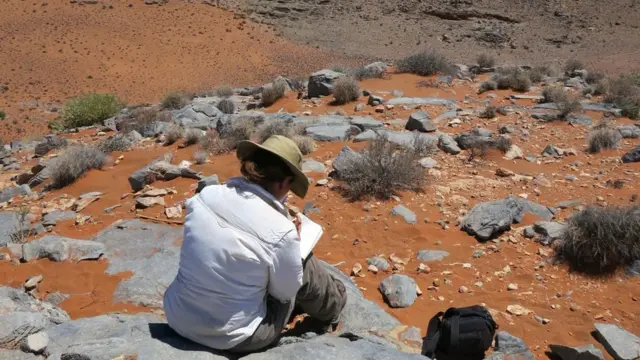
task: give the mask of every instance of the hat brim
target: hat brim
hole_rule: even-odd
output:
[[[261,150],[273,154],[283,161],[289,168],[293,174],[293,180],[291,186],[291,190],[293,193],[301,198],[305,197],[308,191],[309,185],[309,181],[306,175],[296,166],[286,159],[271,150],[251,141],[245,140],[238,142],[236,153],[238,159],[243,160],[250,156],[257,151]]]

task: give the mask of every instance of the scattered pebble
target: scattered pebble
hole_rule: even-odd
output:
[[[508,305],[506,309],[509,314],[517,316],[524,316],[530,314],[531,312],[530,310],[520,305]]]
[[[508,284],[507,288],[509,291],[513,291],[518,290],[518,285],[516,284],[511,283],[509,284]]]

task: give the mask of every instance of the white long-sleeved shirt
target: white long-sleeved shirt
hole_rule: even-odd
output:
[[[223,185],[213,185],[205,188],[198,194],[186,201],[187,208],[178,274],[164,295],[164,308],[169,325],[182,336],[209,347],[223,350],[233,347],[252,335],[265,316],[267,293],[283,302],[292,300],[302,284],[302,263],[298,233],[293,222],[288,219],[284,206],[264,189],[241,178],[233,178]]]

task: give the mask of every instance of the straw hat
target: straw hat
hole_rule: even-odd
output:
[[[290,139],[286,137],[278,135],[273,135],[263,142],[261,145],[251,141],[242,141],[237,144],[237,156],[241,161],[249,157],[256,151],[261,150],[266,151],[280,158],[290,169],[294,177],[291,186],[291,191],[301,198],[305,198],[309,185],[309,180],[301,171],[303,155],[297,145]]]

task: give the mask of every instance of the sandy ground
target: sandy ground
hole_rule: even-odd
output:
[[[387,257],[392,254],[409,261],[402,273],[412,276],[424,293],[412,306],[404,309],[389,309],[377,289],[379,282],[390,274],[365,272],[363,277],[354,277],[367,298],[377,302],[404,323],[426,330],[427,321],[434,313],[452,306],[483,304],[493,310],[500,327],[524,339],[539,359],[543,357],[548,345],[554,343],[569,345],[597,344],[590,334],[594,321],[617,323],[634,333],[640,333],[639,316],[640,278],[627,278],[622,274],[603,279],[595,279],[568,272],[565,266],[545,263],[552,253],[548,248],[521,237],[522,227],[539,220],[530,216],[496,241],[482,244],[459,230],[455,222],[461,210],[469,209],[478,202],[525,194],[533,201],[550,206],[565,200],[582,200],[585,204],[595,203],[600,195],[608,204],[627,205],[636,191],[640,164],[620,164],[614,160],[637,144],[636,140],[624,140],[619,150],[589,156],[584,151],[587,128],[560,123],[540,124],[523,115],[513,114],[489,120],[478,119],[458,129],[440,128],[446,132],[457,132],[478,125],[494,130],[507,123],[528,129],[530,136],[526,141],[514,135],[514,143],[530,154],[538,154],[549,142],[563,148],[575,148],[578,155],[531,164],[525,160],[505,160],[499,153],[491,153],[486,157],[468,164],[465,154],[457,157],[439,152],[433,156],[438,162],[438,175],[428,175],[428,184],[423,193],[402,193],[398,200],[347,202],[332,186],[338,184],[332,181],[327,187],[312,186],[308,198],[291,202],[300,209],[310,201],[320,211],[309,216],[324,226],[325,234],[315,250],[316,255],[349,273],[356,262],[366,266],[366,258],[380,254]],[[18,287],[29,276],[43,274],[45,278],[40,288],[40,296],[57,291],[73,295],[60,305],[75,318],[115,311],[130,312],[155,310],[113,303],[112,295],[117,283],[131,274],[105,275],[106,261],[71,264],[55,264],[45,260],[24,264],[0,263],[0,283]],[[116,220],[135,217],[134,198],[121,196],[131,191],[125,177],[167,151],[176,152],[176,161],[191,158],[195,148],[159,147],[147,144],[140,150],[125,153],[122,162],[100,171],[92,171],[71,186],[47,194],[43,200],[48,201],[99,190],[105,194],[100,200],[88,206],[82,213],[94,217],[90,224],[76,225],[72,219],[57,224],[55,233],[87,240]],[[479,100],[490,99],[496,106],[510,103],[504,98],[509,92],[498,92],[495,100],[483,95],[472,95],[474,85],[449,88],[425,88],[415,86],[421,78],[411,75],[395,75],[389,79],[367,80],[361,87],[375,91],[401,90],[408,96],[437,96],[461,100],[467,95]],[[328,98],[314,105],[291,94],[267,110],[280,111],[324,113],[335,111],[353,112],[354,103],[339,107],[328,105]],[[193,167],[207,175],[216,174],[223,180],[239,174],[238,163],[233,154],[211,157],[209,163]],[[170,182],[154,183],[154,187],[171,187],[178,192],[165,198],[168,207],[192,195],[196,185],[194,180],[178,179]],[[430,263],[430,274],[418,274],[416,255],[420,249],[442,249],[452,254],[440,262]],[[498,166],[523,175],[543,174],[552,184],[546,187],[495,176]],[[310,157],[323,162],[333,159],[345,144],[359,150],[364,143],[322,143]],[[400,218],[390,216],[390,209],[400,202],[417,213],[417,225],[408,225]],[[410,111],[394,110],[381,115],[368,106],[360,115],[370,115],[381,120],[406,119]],[[523,306],[534,313],[519,317],[506,314],[506,306],[515,304]],[[98,138],[94,129],[69,136],[74,141],[91,142]],[[602,185],[609,179],[627,179],[622,190]],[[161,206],[141,211],[146,216],[165,218]],[[104,214],[103,209],[116,204],[123,204],[111,214]],[[486,255],[476,259],[471,256],[476,249],[485,249]],[[434,117],[444,110],[437,107],[425,107]],[[563,219],[573,211],[568,209],[559,212],[556,218]],[[544,325],[536,320],[533,314],[549,319],[550,323]],[[437,224],[438,219],[450,221],[448,230]],[[564,181],[569,173],[580,177],[576,182]],[[469,103],[465,107],[482,109],[481,103]],[[507,291],[507,284],[516,284],[519,290]],[[597,121],[602,119],[602,114],[588,113]],[[442,284],[436,289],[429,289],[435,280]],[[459,293],[460,286],[467,286],[469,293]],[[313,179],[325,178],[326,174],[312,174]],[[499,247],[499,252],[490,251],[490,244]],[[617,119],[616,124],[631,123],[625,119]],[[499,274],[507,265],[510,273]]]

